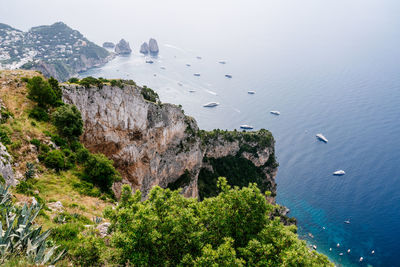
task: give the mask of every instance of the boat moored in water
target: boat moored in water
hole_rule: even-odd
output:
[[[219,105],[219,103],[217,102],[210,102],[208,103],[203,105],[203,107],[214,107]]]
[[[228,78],[232,78],[232,75],[228,74],[226,74],[225,77]]]
[[[255,91],[250,90],[249,92],[248,90],[248,94],[255,94]]]
[[[278,111],[270,111],[271,114],[276,115],[280,115],[280,112]]]
[[[199,77],[200,75],[200,73],[195,73],[192,75]]]
[[[345,171],[343,170],[340,170],[333,172],[333,175],[337,176],[341,176],[345,175]]]
[[[317,138],[322,141],[326,143],[328,142],[328,140],[325,136],[320,133],[316,135]]]
[[[247,125],[240,125],[240,127],[241,129],[250,130],[254,128],[253,126]]]

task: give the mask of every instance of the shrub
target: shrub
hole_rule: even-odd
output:
[[[34,119],[38,121],[42,121],[46,122],[49,121],[49,116],[47,112],[44,108],[36,106],[31,110],[29,112],[29,117]]]
[[[48,80],[48,82],[53,90],[53,93],[54,91],[56,97],[56,101],[58,100],[59,102],[62,98],[62,91],[59,85],[59,83],[55,78],[51,77]]]
[[[56,135],[52,135],[51,137],[52,143],[53,141],[55,145],[61,147],[67,147],[68,144],[67,140],[66,140],[58,135],[54,134]]]
[[[79,83],[79,79],[75,77],[73,77],[69,79],[68,82],[70,83],[74,83],[78,84]]]
[[[116,181],[121,180],[120,176],[118,172],[113,165],[113,161],[108,159],[107,157],[102,154],[93,154],[89,156],[87,161],[85,165],[84,174],[86,179],[91,182],[95,185],[99,187],[103,192],[110,192],[112,184]]]
[[[151,102],[152,102],[156,103],[159,99],[159,97],[157,93],[153,90],[152,89],[147,87],[148,86],[143,86],[142,90],[141,88],[141,93],[144,98],[145,99]]]
[[[53,123],[57,127],[59,134],[71,140],[78,137],[82,134],[83,130],[83,123],[80,111],[73,105],[63,105],[65,106],[58,107],[53,114]]]
[[[25,179],[27,180],[33,178],[35,175],[35,167],[33,163],[31,163],[27,162],[26,165],[26,169],[27,169],[25,173]]]
[[[33,139],[29,142],[34,145],[37,149],[38,151],[40,148],[41,143],[40,140],[33,138],[35,139]]]
[[[39,76],[35,76],[29,80],[27,84],[28,90],[28,97],[34,101],[37,102],[40,107],[45,107],[54,105],[55,102],[57,98],[56,95],[53,90],[49,83]]]
[[[4,128],[0,128],[0,142],[4,144],[4,145],[8,145],[12,143],[10,138],[8,134],[8,131]]]
[[[88,88],[93,85],[94,86],[96,86],[102,89],[103,85],[102,81],[91,76],[87,76],[89,77],[86,77],[81,80],[80,80],[79,84],[83,85],[86,88]]]
[[[76,183],[73,183],[73,186],[76,191],[83,195],[85,195],[95,197],[100,197],[101,195],[101,194],[100,190],[91,183],[86,181],[83,181],[83,180]]]
[[[90,155],[90,152],[85,148],[81,148],[76,151],[76,159],[78,163],[83,163],[87,161]]]
[[[57,171],[59,171],[65,168],[65,157],[63,153],[59,150],[53,150],[48,153],[44,160],[46,167],[54,169]]]

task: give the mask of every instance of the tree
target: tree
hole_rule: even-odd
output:
[[[65,168],[65,157],[63,153],[59,150],[53,150],[48,153],[44,160],[46,167],[54,169],[57,171],[59,171]]]
[[[67,104],[59,107],[56,110],[53,114],[53,123],[57,128],[59,133],[63,136],[70,140],[78,138],[83,132],[83,122],[80,111],[75,107],[77,106]]]
[[[107,157],[102,154],[91,154],[88,159],[85,165],[84,173],[87,180],[91,182],[105,192],[111,192],[111,187],[114,182],[121,180],[120,175],[113,165],[113,161],[108,159]]]
[[[56,96],[56,100],[62,101],[60,100],[62,100],[62,91],[59,85],[58,79],[57,81],[55,78],[51,77],[48,80],[48,81]]]
[[[133,195],[129,186],[123,186],[119,205],[114,208],[107,208],[104,215],[110,220],[112,229],[111,244],[117,264],[124,266],[128,263],[137,266],[275,266],[332,266],[327,257],[310,250],[306,245],[304,241],[300,241],[295,233],[296,226],[285,227],[279,220],[270,220],[270,214],[274,207],[267,202],[265,196],[261,193],[256,184],[251,184],[247,187],[242,188],[229,186],[225,178],[221,178],[217,181],[220,192],[216,197],[206,198],[201,202],[191,198],[186,198],[177,191],[173,191],[155,186],[150,192],[146,201],[142,201],[141,191],[136,191]]]
[[[40,76],[36,76],[28,80],[27,84],[28,92],[28,97],[34,101],[37,102],[40,107],[46,108],[50,106],[54,105],[57,97],[49,83],[41,77]]]

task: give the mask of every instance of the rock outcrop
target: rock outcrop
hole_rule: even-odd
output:
[[[14,173],[11,164],[11,156],[7,151],[6,147],[1,143],[0,144],[0,173],[4,179],[6,185],[16,186],[16,181],[14,177]]]
[[[148,54],[149,52],[149,47],[147,43],[148,42],[144,42],[141,46],[140,49],[140,53],[144,54]]]
[[[213,168],[206,159],[213,157],[217,158],[239,154],[248,157],[254,166],[264,164],[274,156],[274,143],[272,138],[271,143],[264,147],[257,143],[257,139],[247,141],[243,139],[243,133],[237,131],[234,138],[221,136],[215,136],[199,130],[197,124],[193,118],[184,115],[180,107],[170,104],[158,104],[145,100],[143,96],[145,91],[150,89],[127,85],[122,88],[105,85],[101,88],[86,88],[74,85],[64,84],[63,89],[63,99],[65,103],[75,104],[82,114],[85,130],[81,140],[90,151],[102,153],[114,161],[115,166],[123,176],[122,182],[114,184],[113,189],[119,198],[121,184],[129,184],[135,189],[140,189],[145,196],[153,186],[158,185],[164,188],[183,188],[183,194],[188,197],[198,197],[198,179],[201,168]],[[273,180],[276,167],[272,167],[272,171],[265,171],[265,180]],[[252,151],[251,155],[244,154],[247,150]],[[242,149],[246,146],[250,149]],[[264,130],[266,132],[272,137],[268,131]]]
[[[126,55],[131,54],[132,51],[130,47],[129,42],[128,42],[123,39],[121,39],[115,46],[115,53],[119,55]]]
[[[114,49],[115,45],[113,42],[104,42],[102,46],[102,47],[112,49]]]
[[[152,38],[149,41],[149,52],[153,54],[158,54],[159,52],[159,48],[156,40]]]

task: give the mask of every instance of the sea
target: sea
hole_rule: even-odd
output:
[[[276,141],[276,154],[279,165],[277,177],[277,202],[290,208],[289,214],[297,219],[299,236],[325,254],[338,266],[400,266],[398,258],[400,247],[400,3],[396,0],[294,0],[203,1],[175,0],[169,1],[81,1],[42,1],[38,2],[25,1],[8,2],[0,17],[13,26],[26,30],[30,26],[63,21],[97,43],[127,39],[134,52],[129,56],[119,56],[104,66],[86,71],[79,76],[131,79],[156,91],[163,102],[181,104],[186,114],[194,117],[202,129],[238,129],[243,124],[253,125],[255,130],[263,128],[270,130]],[[160,51],[156,58],[139,54],[140,44],[152,37],[158,41]],[[212,108],[202,107],[207,102],[219,102],[219,106]],[[315,136],[320,132],[328,139],[327,143],[319,141]],[[333,172],[342,169],[347,173],[343,176],[332,176]],[[40,9],[41,16],[29,16],[29,12]],[[272,110],[280,111],[280,116],[270,114]],[[24,9],[16,2],[24,2]],[[150,58],[154,63],[146,63]]]

